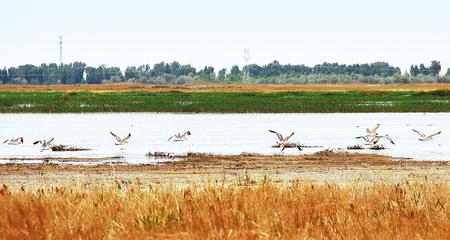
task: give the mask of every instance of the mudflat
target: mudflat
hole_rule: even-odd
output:
[[[97,186],[103,186],[117,183],[121,184],[138,183],[144,187],[173,186],[180,188],[196,186],[206,186],[210,184],[222,184],[228,186],[257,183],[263,180],[269,180],[277,184],[288,184],[301,182],[310,183],[331,183],[341,185],[361,184],[370,185],[378,183],[423,180],[435,181],[450,185],[450,161],[417,161],[401,158],[395,158],[381,155],[323,151],[309,155],[298,155],[294,156],[274,155],[270,156],[254,154],[243,154],[236,156],[231,156],[196,154],[175,158],[168,162],[158,164],[138,165],[109,164],[83,165],[52,164],[52,160],[44,164],[8,164],[0,165],[0,184],[8,185],[12,189],[18,189],[22,187],[29,189],[45,188],[64,185],[79,185],[88,187]]]

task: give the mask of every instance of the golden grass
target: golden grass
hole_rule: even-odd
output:
[[[244,179],[240,187],[223,187],[219,185],[180,190],[172,189],[164,189],[142,190],[139,184],[119,183],[108,188],[87,189],[68,186],[31,192],[23,189],[12,193],[5,185],[0,192],[0,238],[7,239],[150,239],[156,238],[169,239],[307,239],[450,239],[450,189],[448,185],[426,182],[391,184],[378,184],[367,187],[356,185],[344,188],[328,184],[317,185],[305,184],[278,186],[267,181],[251,186],[245,185],[251,182]]]
[[[347,91],[419,91],[446,90],[450,90],[450,84],[439,83],[421,84],[391,84],[387,85],[383,84],[285,84],[281,85],[269,84],[216,84],[200,83],[180,85],[154,85],[126,83],[119,83],[115,84],[96,84],[88,85],[84,84],[68,85],[0,85],[0,92],[31,91],[64,91],[68,92],[77,91],[100,92],[128,92],[132,91],[153,92],[167,92],[171,91],[190,92],[284,92],[288,91],[301,92],[324,92]]]

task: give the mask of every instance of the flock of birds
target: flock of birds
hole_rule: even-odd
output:
[[[391,137],[387,134],[381,135],[377,133],[378,128],[379,130],[380,124],[377,124],[371,129],[366,128],[366,135],[356,137],[356,139],[363,139],[366,143],[367,144],[371,144],[375,145],[383,138],[388,140],[391,144],[395,144]],[[415,132],[420,136],[418,140],[423,141],[428,141],[432,140],[434,136],[441,134],[441,131],[434,133],[430,134],[426,134],[414,129],[411,130]]]
[[[366,134],[361,136],[357,136],[356,139],[360,139],[364,140],[365,144],[370,145],[375,145],[379,143],[381,139],[387,139],[391,144],[395,144],[391,137],[387,134],[380,134],[377,132],[380,127],[380,124],[377,124],[371,129],[366,128]],[[271,147],[280,148],[282,152],[286,148],[296,148],[299,150],[303,150],[300,144],[292,142],[289,142],[289,140],[294,134],[294,132],[285,137],[280,133],[273,130],[269,130],[269,132],[276,134],[278,141]],[[39,144],[41,147],[41,151],[48,150],[52,149],[54,137],[50,139],[46,139],[38,140],[32,143],[35,145]],[[190,130],[183,133],[177,133],[171,136],[168,141],[186,141],[191,134]],[[423,141],[428,141],[432,140],[434,136],[441,134],[441,131],[434,133],[430,134],[426,134],[414,129],[411,130],[415,132],[420,136],[418,140]],[[114,133],[110,131],[110,134],[116,139],[115,145],[122,145],[126,144],[131,137],[131,133],[130,133],[124,137],[120,137]],[[24,137],[12,137],[14,138],[9,138],[4,141],[3,144],[14,145],[19,145],[24,143]]]
[[[356,139],[363,139],[366,145],[377,145],[381,139],[387,139],[391,144],[395,144],[392,138],[387,134],[381,134],[377,133],[377,132],[381,125],[377,124],[371,129],[365,128],[366,134],[361,136],[357,136]],[[277,135],[278,140],[273,147],[281,148],[282,152],[285,148],[297,148],[298,150],[302,150],[301,145],[293,142],[288,141],[294,134],[294,132],[284,138],[281,133],[271,130],[268,131]],[[418,140],[423,141],[428,141],[432,140],[434,136],[441,134],[441,131],[434,133],[430,134],[426,134],[417,130],[413,129],[411,130],[415,132],[420,136]]]
[[[50,138],[52,139],[44,139],[33,142],[33,146],[39,144],[41,147],[41,152],[45,150],[51,150],[53,145],[53,142],[54,138]],[[110,133],[115,139],[116,140],[115,145],[122,145],[126,144],[131,137],[131,133],[130,133],[124,137],[120,137],[116,134],[110,131]],[[183,133],[177,133],[172,136],[167,140],[169,141],[171,140],[176,141],[184,141],[191,135],[190,131],[187,131]],[[19,145],[24,143],[24,138],[22,137],[14,137],[6,139],[3,143],[3,144],[14,145]]]

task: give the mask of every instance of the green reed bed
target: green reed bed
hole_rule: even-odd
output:
[[[112,92],[106,93],[74,92],[0,92],[0,112],[7,113],[20,113],[24,112],[37,113],[91,112],[216,112],[220,113],[271,112],[297,113],[306,112],[316,113],[339,112],[450,112],[450,91],[445,90],[425,92],[403,91],[377,92],[361,92],[357,91],[324,93],[320,92],[293,92],[271,93],[249,92],[217,92],[195,93],[173,92],[150,93],[146,92]]]

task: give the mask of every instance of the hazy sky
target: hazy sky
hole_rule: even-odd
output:
[[[63,35],[63,62],[82,61],[94,66],[101,64],[114,65],[123,68],[129,65],[153,64],[157,62],[178,60],[182,64],[190,63],[199,68],[210,64],[217,69],[223,67],[229,68],[233,64],[244,65],[243,48],[250,48],[250,63],[265,64],[277,59],[282,63],[314,65],[326,61],[350,64],[380,61],[386,61],[405,70],[410,64],[429,63],[432,59],[440,60],[443,66],[443,73],[450,65],[450,2],[442,0],[415,1],[395,0],[343,0],[337,1],[327,0],[305,1],[283,0],[274,1],[238,0],[219,1],[209,0],[181,0],[151,1],[129,0],[125,1],[87,0],[66,1],[62,0],[11,0],[1,2],[0,21],[0,67],[30,63],[34,64],[59,62],[58,36]]]

